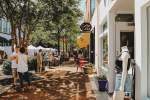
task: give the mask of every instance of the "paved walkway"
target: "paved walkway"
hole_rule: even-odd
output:
[[[96,79],[96,75],[92,74],[94,75],[88,75],[90,80],[90,84],[92,88],[92,90],[96,98],[96,100],[111,100],[113,99],[109,96],[108,95],[106,92],[100,92],[98,89],[98,84]],[[64,70],[69,71],[76,72],[76,67],[73,66],[75,65],[70,65],[66,66],[62,66],[58,68],[60,70]],[[53,69],[56,70],[57,70],[57,69]]]
[[[15,91],[12,89],[10,89],[5,93],[1,95],[0,100],[111,100],[107,94],[107,93],[98,91],[97,83],[95,78],[94,75],[86,75],[80,72],[76,72],[76,66],[75,68],[73,64],[71,65],[67,65],[51,68],[53,69],[46,69],[49,71],[40,75],[46,79],[36,82],[34,82],[31,89],[25,89],[28,91],[19,92],[19,93]]]
[[[112,100],[112,97],[108,96],[109,95],[105,92],[100,92],[98,89],[98,84],[96,78],[97,77],[93,74],[94,75],[88,75],[88,76],[90,80],[90,86],[92,87],[91,90],[91,92],[92,90],[95,96],[96,100]],[[64,65],[65,66],[59,66],[59,67],[55,69],[54,67],[54,69],[50,69],[51,71],[62,70],[74,72],[76,73],[76,69],[75,65],[71,64],[73,65],[66,65],[68,66]]]

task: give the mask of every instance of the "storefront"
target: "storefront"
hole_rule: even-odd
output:
[[[101,0],[96,0],[96,5],[94,15],[92,18],[91,22],[93,27],[95,27],[95,64],[96,68],[102,67],[106,70],[108,78],[109,85],[108,90],[110,93],[114,91],[115,82],[114,84],[115,76],[114,70],[115,64],[115,57],[119,55],[121,51],[122,43],[125,41],[127,41],[129,49],[131,56],[131,58],[135,60],[136,66],[135,65],[136,70],[135,85],[136,85],[135,90],[135,100],[149,100],[150,96],[150,61],[149,63],[150,57],[150,26],[150,1],[148,0]],[[99,70],[97,70],[97,73],[99,73]]]
[[[95,58],[95,65],[97,68],[100,67],[105,71],[108,81],[108,91],[109,93],[113,93],[115,84],[115,70],[114,72],[115,66],[115,61],[116,57],[120,54],[121,50],[122,42],[126,39],[127,42],[128,40],[128,45],[130,49],[132,57],[133,59],[134,57],[134,1],[129,0],[123,1],[125,0],[113,0],[115,1],[105,0],[101,1],[97,0],[96,4],[96,8],[94,14],[96,14],[96,15],[92,17],[91,23],[93,23],[93,26],[97,26],[95,28],[95,52],[96,53]],[[98,69],[98,73],[100,72]]]

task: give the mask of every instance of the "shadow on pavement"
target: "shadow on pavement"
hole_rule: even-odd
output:
[[[67,71],[56,71],[54,72],[50,72],[44,73],[45,80],[40,80],[42,81],[32,83],[32,88],[30,89],[26,89],[27,91],[22,92],[18,93],[11,90],[3,94],[0,98],[0,100],[10,100],[8,99],[15,100],[25,99],[28,100],[96,100],[92,93],[90,84],[88,76],[82,73],[74,73]]]

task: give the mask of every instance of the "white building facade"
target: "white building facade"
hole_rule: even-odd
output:
[[[135,43],[135,58],[137,69],[136,69],[137,74],[136,79],[137,77],[136,84],[136,94],[137,100],[141,100],[138,98],[141,98],[143,100],[149,100],[150,98],[150,60],[149,62],[150,58],[150,40],[149,42],[150,38],[150,0],[135,0]]]
[[[96,4],[95,11],[91,19],[91,23],[94,28],[95,26],[95,65],[98,75],[102,71],[98,69],[103,69],[106,73],[108,80],[108,91],[109,93],[113,93],[115,84],[115,73],[114,69],[115,65],[115,61],[116,57],[120,54],[120,49],[122,44],[124,40],[128,41],[129,48],[131,55],[132,59],[134,59],[136,64],[136,71],[135,96],[135,100],[149,100],[150,96],[150,51],[150,34],[150,0],[96,0]]]

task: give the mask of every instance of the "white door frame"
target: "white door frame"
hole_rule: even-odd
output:
[[[117,57],[120,53],[121,52],[120,49],[121,44],[119,43],[121,42],[120,39],[120,33],[123,32],[134,32],[134,27],[132,26],[126,26],[127,24],[127,22],[118,22],[114,23],[117,25],[115,25],[116,27],[115,31],[116,29],[116,55]]]
[[[148,32],[147,31],[147,8],[150,4],[150,1],[148,0],[144,0],[142,3],[142,0],[141,1],[141,3],[137,0],[135,5],[135,53],[136,69],[136,82],[135,99],[138,100],[150,100],[150,98],[148,98],[147,91],[148,90],[147,88],[147,84],[148,80],[147,82],[148,77],[147,79],[148,73],[147,75],[148,61],[147,57],[148,51],[147,53],[148,48],[147,47],[148,43],[147,38],[148,40],[147,36]]]
[[[148,15],[148,14],[147,10],[148,12],[148,7],[150,7],[150,1],[146,3],[146,4],[141,7],[141,10],[142,16],[146,16],[144,17],[142,17],[141,20],[141,22],[142,20],[141,25],[142,23],[141,28],[142,39],[141,37],[142,44],[141,47],[146,49],[142,51],[142,59],[141,74],[141,83],[142,81],[141,85],[144,85],[145,88],[144,89],[142,88],[141,90],[142,94],[143,94],[145,93],[146,97],[147,100],[150,100],[150,97],[148,97],[148,69],[149,65],[150,65],[148,60],[150,59],[149,57],[148,59],[148,53],[149,53],[148,51],[150,48],[148,48],[148,46],[150,42],[149,43],[150,36],[147,34],[149,34],[149,30],[148,29],[150,26],[148,26],[148,18],[149,20]],[[142,96],[142,100],[143,98],[145,99],[144,95],[140,95]],[[146,91],[144,92],[142,91]]]

